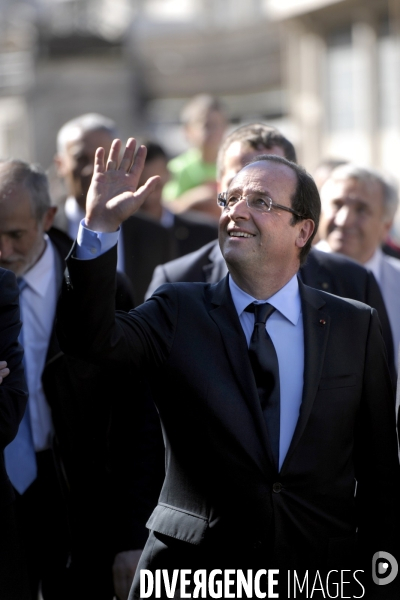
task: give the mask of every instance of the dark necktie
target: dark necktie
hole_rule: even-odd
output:
[[[28,403],[17,434],[13,441],[5,448],[4,453],[6,468],[9,477],[16,490],[22,495],[37,477],[37,466],[30,421],[30,412]],[[20,295],[27,285],[26,281],[22,278],[16,278],[20,289]],[[23,345],[23,327],[19,337],[20,344]]]
[[[252,303],[245,310],[248,312],[254,312],[255,319],[253,331],[249,347],[249,355],[255,379],[261,405],[266,423],[276,468],[279,469],[279,447],[280,425],[280,393],[279,370],[278,360],[275,348],[265,326],[267,320],[276,308],[267,303],[261,304],[256,304]]]

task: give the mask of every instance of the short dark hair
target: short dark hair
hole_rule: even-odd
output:
[[[32,209],[32,214],[38,221],[42,219],[48,209],[51,205],[51,200],[49,190],[48,178],[43,168],[37,164],[30,164],[21,160],[16,159],[0,160],[0,187],[16,184],[22,184],[30,193]]]
[[[217,179],[220,180],[224,171],[225,154],[233,142],[240,142],[247,145],[256,150],[269,149],[275,146],[281,147],[284,153],[286,159],[295,163],[297,162],[297,158],[295,149],[292,143],[275,127],[262,123],[255,123],[242,125],[230,133],[223,141],[219,149],[217,160]]]
[[[165,150],[159,143],[149,140],[143,140],[140,144],[145,146],[147,150],[146,157],[146,162],[150,162],[159,158],[163,158],[168,163],[169,157]]]
[[[315,225],[313,233],[305,245],[300,251],[299,256],[301,266],[305,263],[308,254],[311,248],[313,239],[317,231],[319,223],[321,208],[320,196],[316,185],[311,175],[301,166],[280,156],[263,154],[253,158],[249,162],[247,166],[260,161],[269,161],[279,163],[285,165],[290,168],[295,172],[297,179],[297,185],[294,193],[291,199],[291,207],[303,216],[292,215],[291,226],[305,219],[311,219]]]

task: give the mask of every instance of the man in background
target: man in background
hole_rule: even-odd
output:
[[[369,269],[373,273],[382,293],[389,319],[393,338],[395,362],[396,366],[400,339],[400,260],[389,256],[382,251],[381,246],[391,228],[398,205],[398,192],[394,184],[376,170],[352,164],[348,164],[335,168],[321,189],[322,212],[319,231],[321,240],[315,247],[329,253],[337,253],[348,257]]]
[[[162,220],[155,217],[154,203],[160,203],[161,189],[155,191],[149,209],[139,212],[123,223],[118,250],[118,270],[126,274],[131,282],[134,306],[142,303],[154,269],[157,265],[191,251],[217,236],[216,226],[193,217],[179,220],[174,224],[174,219],[169,212],[170,227],[166,227]],[[97,147],[101,145],[108,153],[116,131],[116,124],[105,116],[94,113],[90,113],[76,117],[62,126],[57,137],[57,153],[55,160],[58,175],[63,181],[67,190],[68,196],[56,219],[56,225],[73,237],[77,234],[79,224],[85,214],[86,197],[93,172],[94,154]],[[159,163],[159,153],[154,157]],[[151,159],[148,168],[152,168]]]
[[[166,185],[164,195],[166,201],[171,203],[172,211],[177,212],[185,212],[189,210],[194,210],[202,212],[218,221],[219,213],[213,202],[216,188],[216,162],[219,147],[225,133],[228,124],[225,111],[219,99],[208,94],[199,94],[190,99],[183,109],[181,115],[181,120],[185,137],[189,146],[187,150],[169,161],[168,167],[172,177],[171,181]]]
[[[47,178],[41,167],[16,160],[0,162],[0,265],[9,269],[21,278],[21,302],[26,375],[29,392],[28,423],[32,435],[27,446],[21,427],[12,445],[6,448],[6,468],[14,487],[18,523],[22,533],[32,599],[36,599],[39,589],[44,600],[85,599],[94,591],[97,599],[112,600],[114,593],[112,575],[113,560],[118,553],[133,550],[140,554],[147,535],[144,525],[158,495],[162,474],[157,478],[154,461],[163,467],[163,449],[158,417],[152,405],[142,401],[140,409],[126,412],[124,406],[135,391],[127,390],[126,380],[121,373],[115,372],[112,385],[101,369],[84,361],[66,356],[60,349],[55,331],[56,306],[65,268],[65,259],[71,247],[71,239],[64,233],[52,227],[56,208],[51,205]],[[126,281],[117,274],[115,306],[128,312],[133,302]],[[13,461],[12,449],[25,448],[24,460]],[[132,439],[124,435],[126,418],[131,419]],[[97,525],[101,519],[104,531],[99,535]],[[112,410],[110,402],[111,392],[115,399]],[[155,456],[151,447],[159,449]]]
[[[193,97],[184,107],[181,114],[181,120],[185,136],[189,146],[188,150],[169,161],[168,167],[173,177],[165,188],[165,196],[168,201],[180,198],[187,191],[203,184],[215,185],[216,177],[216,161],[219,147],[227,126],[227,119],[221,103],[218,99],[208,94],[200,94]]]
[[[19,427],[25,428],[27,420],[24,416],[28,395],[23,365],[23,349],[18,340],[21,328],[19,300],[19,291],[15,275],[10,270],[0,268],[0,355],[1,359],[0,364],[0,546],[0,593],[2,600],[31,600],[26,567],[15,512],[14,491],[6,473],[3,454],[17,434]],[[0,254],[2,248],[3,240],[0,235]]]
[[[158,143],[147,140],[143,142],[147,149],[146,159],[139,185],[143,185],[149,178],[155,175],[159,176],[158,184],[142,205],[138,214],[143,214],[157,221],[170,232],[172,246],[171,251],[174,256],[179,257],[197,249],[209,242],[217,239],[218,233],[217,223],[212,219],[208,218],[197,211],[187,211],[177,214],[170,211],[167,203],[163,202],[163,192],[170,179],[168,168],[168,157],[163,147]]]

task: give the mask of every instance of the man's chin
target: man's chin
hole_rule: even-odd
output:
[[[19,264],[11,262],[6,262],[0,261],[0,266],[1,268],[9,270],[13,272],[17,277],[22,275],[23,274],[23,270]]]
[[[356,253],[355,250],[356,250],[355,245],[348,241],[343,239],[330,239],[329,242],[332,252],[337,253],[343,254],[349,257],[349,258],[353,258]]]

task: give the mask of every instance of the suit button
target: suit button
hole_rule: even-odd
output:
[[[260,549],[262,545],[262,542],[259,540],[257,540],[253,545],[253,549],[256,550]]]
[[[274,493],[280,493],[283,487],[281,483],[279,482],[275,482],[272,487]]]

